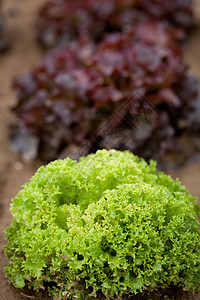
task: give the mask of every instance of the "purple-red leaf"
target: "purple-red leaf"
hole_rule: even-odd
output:
[[[176,141],[184,129],[182,123],[187,124],[187,130],[199,129],[200,118],[193,113],[198,101],[198,83],[189,75],[182,56],[182,52],[173,39],[170,32],[166,26],[154,21],[150,27],[150,32],[154,27],[156,32],[162,30],[166,39],[157,41],[142,34],[142,26],[147,27],[146,20],[137,27],[125,34],[119,33],[106,35],[97,47],[90,43],[81,41],[64,48],[54,50],[48,53],[39,65],[30,72],[15,79],[14,84],[18,100],[14,110],[23,126],[18,128],[19,133],[23,127],[38,140],[38,156],[42,159],[47,161],[58,157],[64,149],[72,146],[80,149],[80,153],[86,154],[101,148],[116,148],[121,150],[128,149],[146,158],[153,157],[157,159],[168,151],[176,148]]]

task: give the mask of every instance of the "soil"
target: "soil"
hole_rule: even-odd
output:
[[[20,74],[28,70],[36,64],[42,55],[42,51],[38,46],[35,39],[33,27],[33,20],[38,9],[46,0],[36,0],[32,1],[24,0],[6,0],[3,4],[3,12],[5,16],[7,31],[7,35],[11,43],[11,49],[0,57],[0,151],[0,300],[22,300],[27,298],[32,299],[46,299],[46,295],[26,290],[21,291],[11,286],[5,277],[3,272],[3,268],[6,264],[6,260],[3,249],[3,245],[5,244],[4,235],[5,228],[10,225],[12,219],[9,210],[9,205],[11,200],[17,193],[23,184],[32,176],[40,163],[23,163],[16,154],[11,151],[8,140],[8,125],[13,117],[10,110],[15,101],[14,95],[10,87],[13,76]],[[181,169],[174,171],[169,171],[173,178],[179,177],[183,184],[188,188],[192,195],[200,199],[200,160],[194,160]],[[185,57],[191,67],[191,72],[200,78],[200,62],[199,58],[200,40],[200,27],[190,37],[185,46]],[[175,296],[170,295],[169,299],[197,300],[200,299],[200,294],[181,293],[177,292]],[[200,26],[200,0],[197,1],[196,17]],[[200,204],[200,200],[196,201]]]

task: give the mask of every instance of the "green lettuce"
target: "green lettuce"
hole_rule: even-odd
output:
[[[174,181],[168,176],[161,172],[157,172],[155,162],[151,161],[150,164],[128,152],[100,150],[96,153],[82,158],[77,162],[70,159],[58,160],[39,168],[37,172],[12,201],[11,210],[13,217],[12,225],[6,229],[6,237],[8,242],[5,248],[9,261],[5,272],[15,287],[22,288],[28,286],[38,290],[47,288],[51,296],[56,299],[84,299],[96,297],[103,295],[108,299],[124,297],[124,295],[142,292],[148,292],[171,286],[178,286],[188,290],[198,290],[200,279],[200,235],[197,217],[199,211],[194,199],[178,180]]]

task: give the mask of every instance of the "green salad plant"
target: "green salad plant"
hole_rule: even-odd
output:
[[[125,299],[126,295],[134,295],[141,292],[150,292],[171,286],[175,286],[194,291],[199,289],[200,277],[200,240],[199,223],[197,219],[199,209],[194,199],[178,180],[174,181],[170,176],[156,170],[156,165],[154,161],[148,163],[129,152],[99,150],[94,154],[81,158],[79,162],[69,159],[53,161],[46,166],[42,166],[12,201],[11,208],[13,219],[12,225],[5,230],[8,243],[6,247],[6,254],[9,259],[6,269],[6,273],[15,287],[22,288],[28,286],[37,290],[42,289],[48,289],[49,295],[56,299],[93,299],[101,296],[107,299]]]

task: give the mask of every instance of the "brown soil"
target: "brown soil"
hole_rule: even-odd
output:
[[[0,256],[0,300],[22,300],[27,298],[34,299],[46,299],[45,295],[38,294],[31,291],[23,290],[23,292],[11,286],[5,277],[3,271],[6,261],[3,250],[3,245],[5,244],[4,233],[5,228],[11,224],[11,215],[9,211],[10,200],[14,197],[21,187],[34,173],[37,167],[37,164],[25,164],[20,161],[16,154],[11,152],[8,141],[8,131],[7,126],[13,117],[10,112],[10,108],[13,104],[15,100],[10,86],[11,80],[13,76],[24,72],[36,64],[42,54],[35,41],[33,30],[33,21],[37,10],[46,0],[36,0],[32,1],[22,0],[6,0],[3,5],[3,9],[7,24],[7,34],[12,44],[10,51],[0,56],[0,148]],[[194,196],[200,198],[200,161],[196,161],[189,164],[177,171],[169,172],[174,178],[179,177],[184,184]],[[195,31],[186,45],[186,59],[192,68],[192,72],[200,78],[200,62],[199,58],[200,40],[200,29]],[[200,299],[200,294],[191,295],[187,293],[183,294],[178,293],[178,296],[171,296],[170,299],[181,299],[185,300],[196,299]],[[200,9],[197,17],[200,22]],[[199,7],[200,8],[200,0],[197,0]]]

